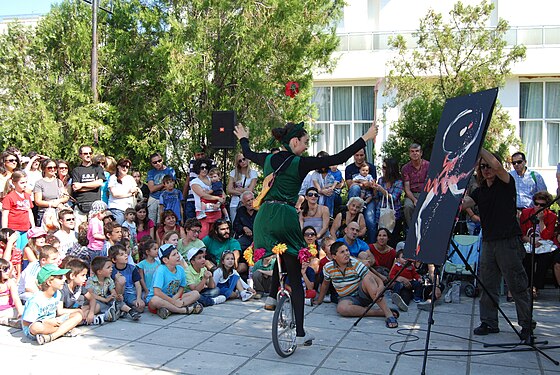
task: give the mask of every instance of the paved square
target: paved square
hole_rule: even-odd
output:
[[[5,369],[23,374],[32,373],[51,374],[72,373],[79,367],[79,374],[156,374],[170,373],[215,375],[234,374],[309,374],[324,375],[357,374],[417,374],[421,372],[428,316],[427,312],[419,311],[412,302],[407,313],[401,313],[398,330],[387,329],[382,318],[365,318],[354,328],[355,319],[343,318],[337,315],[334,303],[312,307],[306,306],[306,328],[316,336],[313,347],[299,348],[290,358],[282,359],[276,354],[271,343],[271,327],[272,313],[263,309],[263,301],[229,301],[224,304],[207,308],[201,315],[185,316],[174,315],[164,320],[146,311],[138,323],[125,319],[99,326],[81,327],[83,335],[73,338],[62,338],[41,347],[23,336],[21,330],[0,327],[0,347]],[[472,329],[478,325],[478,301],[463,296],[460,304],[438,304],[436,309],[429,348],[436,350],[456,350],[451,352],[432,351],[428,357],[427,374],[490,374],[494,375],[539,374],[560,374],[560,368],[535,351],[510,352],[506,349],[484,348],[482,343],[517,342],[516,336],[504,320],[500,322],[501,334],[482,337],[472,337]],[[536,334],[540,340],[548,340],[550,345],[560,345],[560,306],[557,289],[544,289],[535,305]],[[501,306],[515,324],[516,319],[514,304],[503,302]],[[560,348],[545,351],[556,360],[560,360]],[[488,350],[501,351],[489,355]]]

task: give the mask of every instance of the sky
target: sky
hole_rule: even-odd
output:
[[[59,2],[59,0],[0,0],[0,16],[12,15],[25,14],[43,14],[47,13],[50,9],[51,5]]]

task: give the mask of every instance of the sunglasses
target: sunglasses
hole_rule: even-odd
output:
[[[17,163],[17,159],[6,159],[5,162],[8,163]]]
[[[74,221],[75,221],[75,218],[68,218],[64,220],[67,222]]]
[[[66,166],[61,166],[57,168],[60,170],[68,170],[68,167]]]
[[[56,170],[59,169],[55,166],[47,166],[46,169],[49,170]]]
[[[200,170],[204,170],[202,169],[207,170],[208,170],[208,167],[205,165],[201,165],[200,168]]]
[[[304,236],[309,237],[316,236],[316,233],[314,232],[306,232],[305,231]]]
[[[126,164],[128,165],[121,165],[120,167],[125,169],[129,169],[130,167],[130,165]]]
[[[513,166],[514,165],[518,165],[523,163],[525,161],[521,160],[515,160],[517,161],[512,161]]]
[[[491,166],[489,164],[485,164],[481,163],[479,166],[481,170],[490,169],[491,169]]]
[[[544,202],[534,202],[534,205],[540,207],[544,207],[548,204]]]
[[[319,195],[320,194],[316,193],[309,192],[308,194],[307,192],[307,197],[319,197]]]
[[[85,155],[90,155],[93,153],[91,152],[83,152],[80,154]]]
[[[161,159],[153,161],[150,163],[154,164],[158,164],[163,162],[163,160]]]
[[[242,158],[238,160],[238,163],[243,162],[247,160],[246,158]]]

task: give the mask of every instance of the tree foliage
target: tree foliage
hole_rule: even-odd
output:
[[[494,5],[484,0],[479,5],[465,6],[460,1],[456,3],[450,12],[447,22],[442,14],[431,10],[421,19],[419,28],[415,34],[416,44],[415,49],[409,49],[403,36],[398,36],[391,40],[391,46],[398,54],[390,63],[390,72],[388,76],[388,91],[394,94],[393,106],[402,106],[401,116],[392,129],[395,135],[383,148],[383,153],[403,161],[408,145],[413,141],[425,146],[424,158],[429,158],[439,119],[446,99],[504,85],[505,79],[511,71],[511,65],[525,57],[525,46],[507,46],[505,35],[509,27],[505,20],[500,19],[495,27],[489,28],[489,22]],[[497,102],[484,146],[506,155],[509,145],[519,145],[519,141],[514,132],[515,128],[501,105]]]
[[[288,121],[303,121],[312,110],[309,99],[312,94],[312,68],[331,68],[330,56],[338,44],[334,26],[341,14],[343,2],[328,0],[149,0],[113,0],[113,15],[99,11],[99,104],[93,104],[90,89],[91,7],[80,0],[65,0],[52,8],[33,30],[14,25],[7,34],[0,37],[0,129],[2,135],[0,147],[15,145],[25,150],[35,148],[51,155],[74,159],[79,143],[92,143],[97,150],[112,155],[130,157],[136,165],[146,165],[146,157],[155,150],[166,150],[173,160],[169,163],[181,169],[195,146],[209,143],[212,110],[236,110],[238,120],[250,127],[252,140],[260,148],[264,148],[272,127]],[[299,81],[301,93],[293,99],[284,95],[284,84],[289,81]]]

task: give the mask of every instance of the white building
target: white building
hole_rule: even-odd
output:
[[[400,34],[410,37],[412,32],[418,28],[420,19],[431,9],[446,15],[453,6],[452,0],[348,0],[344,10],[344,17],[337,30],[341,40],[339,51],[332,56],[338,59],[338,63],[332,74],[318,73],[314,75],[315,102],[320,106],[317,127],[325,131],[309,152],[315,153],[323,149],[331,153],[339,151],[358,137],[374,118],[373,107],[374,86],[380,82],[376,100],[375,116],[379,118],[386,100],[383,96],[383,79],[388,73],[387,63],[395,54],[388,49],[387,41],[390,35]],[[558,17],[560,9],[560,0],[534,0],[530,2],[519,0],[492,0],[495,8],[488,27],[496,26],[499,18],[507,20],[511,28],[507,38],[510,43],[524,44],[527,48],[526,59],[514,65],[505,87],[500,89],[499,100],[510,116],[524,145],[529,167],[543,174],[550,192],[555,191],[557,185],[555,177],[556,166],[560,161],[560,24]],[[389,135],[389,124],[398,118],[398,111],[394,109],[387,113],[387,123],[381,124],[376,149]],[[463,0],[464,4],[479,4],[479,0]]]

